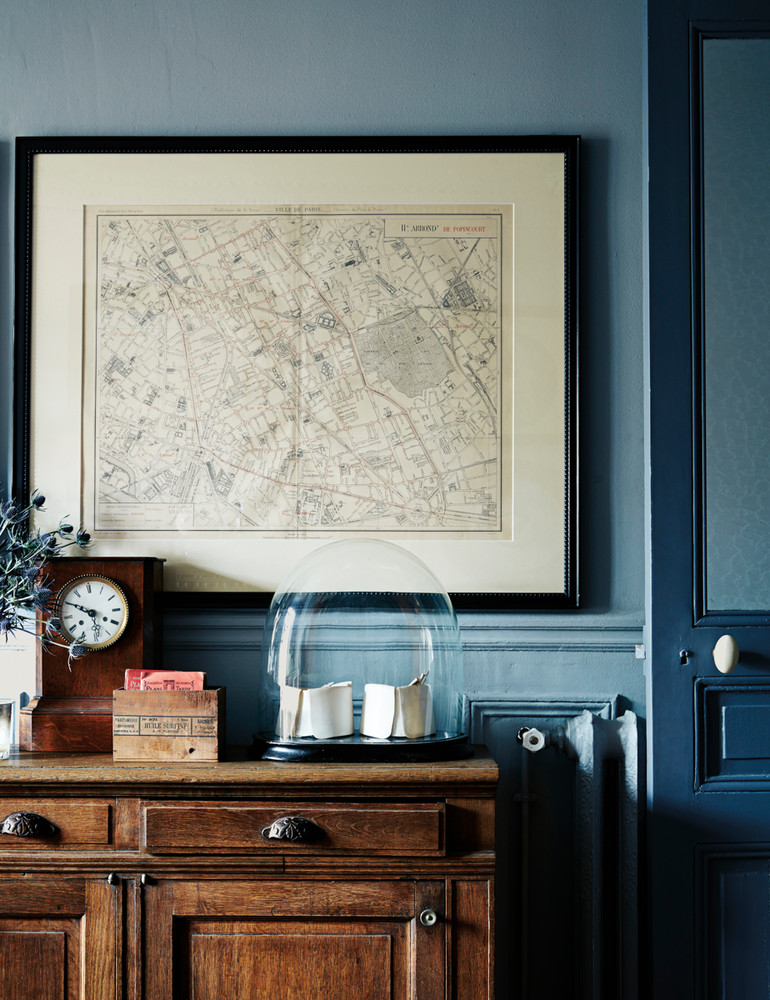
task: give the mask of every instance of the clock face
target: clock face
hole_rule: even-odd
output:
[[[57,614],[62,624],[62,633],[69,642],[77,642],[92,650],[97,650],[115,643],[122,635],[127,625],[129,612],[127,599],[121,588],[109,578],[96,575],[86,575],[74,579],[62,588],[57,603]]]

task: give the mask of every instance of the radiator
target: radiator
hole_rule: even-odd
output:
[[[524,727],[518,734],[523,747],[533,752],[549,748],[563,753],[575,763],[574,863],[576,867],[575,931],[580,1000],[635,1000],[639,997],[640,863],[640,830],[642,816],[640,798],[644,786],[639,727],[635,713],[627,712],[617,719],[604,719],[586,710],[563,725],[545,731]]]

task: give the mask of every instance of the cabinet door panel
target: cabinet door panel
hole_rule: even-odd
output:
[[[454,993],[457,1000],[491,1000],[494,994],[493,981],[493,931],[492,918],[494,903],[492,882],[484,880],[474,881],[459,880],[452,883],[451,947]]]
[[[114,1000],[116,993],[115,963],[116,947],[116,902],[114,889],[101,881],[74,879],[53,883],[49,879],[0,879],[0,998],[11,1000]]]
[[[265,881],[231,882],[220,880],[203,880],[194,882],[163,882],[147,887],[144,907],[148,948],[145,958],[146,1000],[182,1000],[192,995],[198,1000],[273,1000],[277,997],[318,1000],[442,1000],[445,994],[444,882]],[[439,917],[433,926],[423,926],[418,917],[425,908],[435,909]]]
[[[178,929],[183,940],[177,941],[183,958],[183,978],[189,978],[194,998],[229,1000],[247,996],[253,1000],[273,1000],[277,997],[332,1000],[348,1000],[352,997],[370,1000],[409,1000],[408,927],[398,922],[353,922],[335,923],[299,920],[292,922],[279,921],[216,925],[212,922],[195,922]]]
[[[16,1000],[66,1000],[74,994],[67,992],[67,984],[78,981],[77,948],[71,945],[77,940],[78,928],[76,920],[55,922],[0,921],[0,997]]]

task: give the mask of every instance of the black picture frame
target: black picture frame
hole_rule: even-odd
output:
[[[161,157],[166,165],[214,158],[226,164],[229,158],[254,157],[254,163],[264,163],[268,157],[335,158],[334,163],[355,164],[360,156],[384,166],[414,158],[425,169],[441,169],[454,158],[463,158],[463,178],[474,165],[488,165],[504,175],[508,164],[532,163],[534,157],[556,158],[561,181],[553,203],[561,238],[557,262],[560,278],[554,292],[563,320],[553,374],[559,384],[559,516],[549,525],[548,536],[559,539],[559,564],[552,586],[484,587],[447,586],[458,611],[570,610],[578,607],[578,354],[579,332],[579,221],[578,202],[580,137],[566,136],[339,137],[21,137],[16,139],[16,234],[13,494],[24,497],[35,487],[51,492],[48,481],[34,482],[30,454],[36,427],[36,357],[44,356],[38,306],[51,294],[38,259],[47,220],[40,216],[52,216],[52,200],[39,197],[44,177],[75,162],[87,164],[83,176],[99,177],[106,162],[146,163],[148,171],[156,171]],[[170,605],[266,606],[273,589],[257,586],[205,587],[173,589],[166,597]],[[516,259],[525,259],[528,247],[514,241]],[[528,191],[526,181],[515,194],[526,205]],[[83,337],[73,320],[65,337]],[[476,201],[491,202],[480,189]],[[462,202],[469,202],[467,183]],[[439,201],[447,205],[452,201],[444,195]],[[48,173],[38,170],[43,162]]]

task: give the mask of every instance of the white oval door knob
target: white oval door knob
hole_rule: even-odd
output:
[[[726,674],[732,671],[738,662],[740,653],[737,641],[731,635],[725,634],[720,637],[716,643],[712,654],[716,667],[721,673]]]

